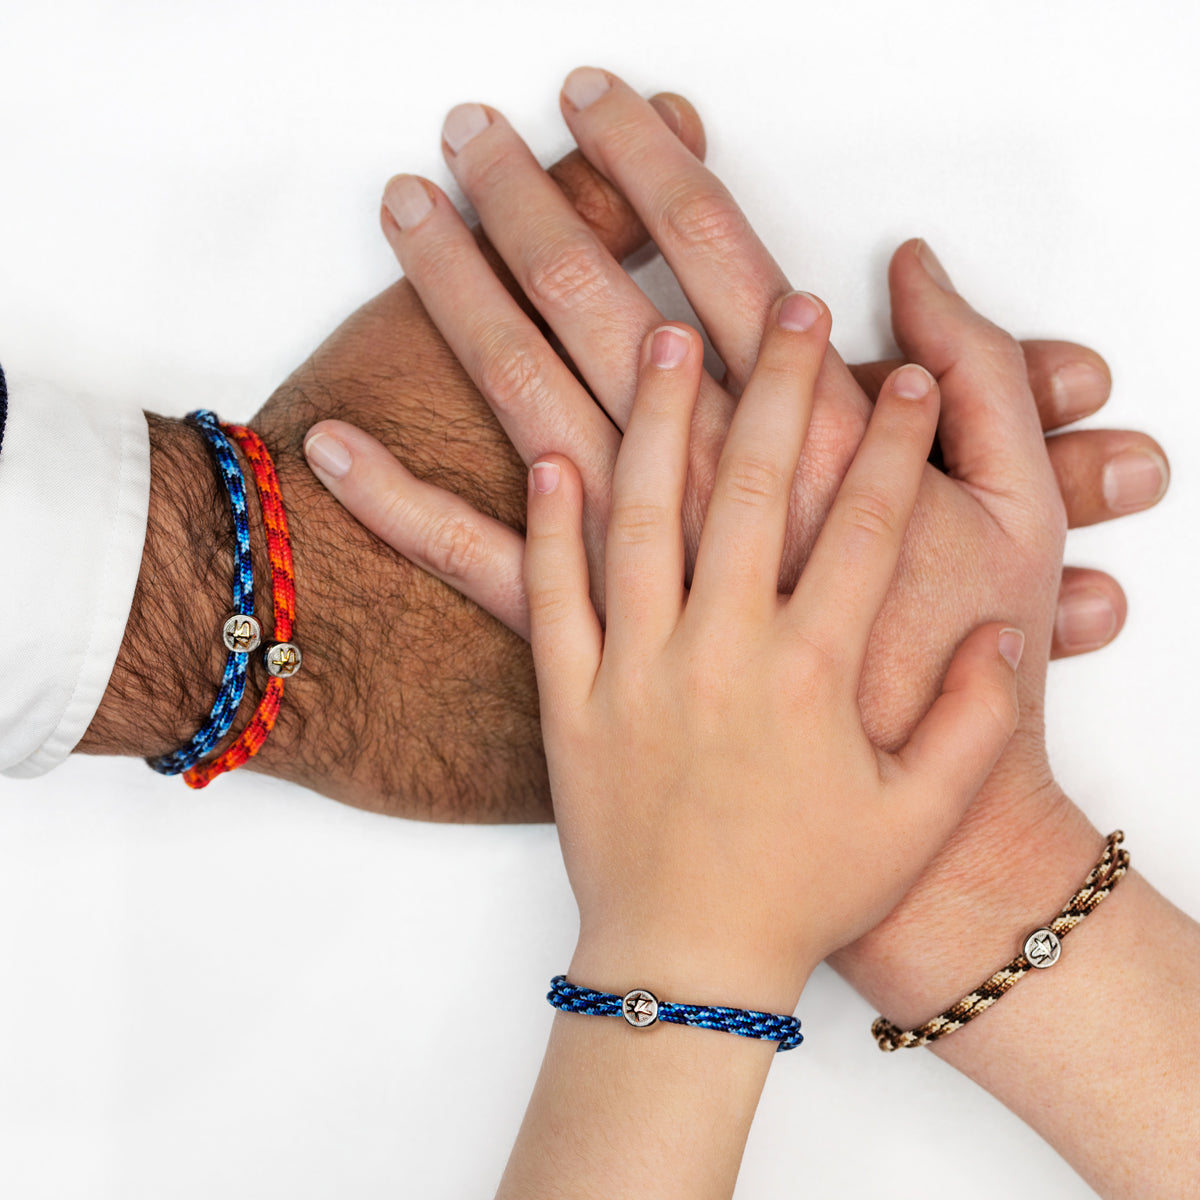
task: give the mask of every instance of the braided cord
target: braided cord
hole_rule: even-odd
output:
[[[883,1051],[924,1046],[960,1028],[991,1007],[1034,967],[1023,951],[973,991],[926,1023],[910,1031],[904,1031],[881,1015],[872,1025],[872,1033]],[[1125,836],[1119,829],[1108,836],[1100,858],[1078,890],[1049,925],[1044,927],[1061,940],[1105,899],[1128,870],[1130,859],[1128,851],[1119,847]]]
[[[225,423],[221,428],[241,449],[251,466],[263,513],[273,585],[274,637],[277,642],[288,642],[292,638],[295,615],[295,579],[288,527],[278,478],[269,452],[259,436],[247,427]],[[237,740],[212,762],[193,767],[185,775],[185,782],[194,789],[204,788],[216,776],[242,766],[260,751],[275,723],[282,700],[284,679],[273,676],[268,682],[252,718]]]
[[[187,415],[187,420],[201,432],[213,456],[230,502],[235,530],[235,565],[233,591],[233,612],[249,616],[254,615],[254,593],[246,490],[242,471],[228,437],[223,432],[215,414],[207,410],[198,410]],[[186,745],[170,753],[147,761],[156,772],[166,775],[180,774],[190,769],[228,733],[243,698],[246,684],[248,652],[229,651],[218,694],[205,724]]]
[[[793,1049],[803,1041],[799,1021],[794,1017],[728,1007],[658,1002],[657,1017],[659,1021],[721,1031],[755,1039],[779,1042],[777,1052]],[[553,977],[547,999],[552,1006],[561,1011],[587,1015],[622,1017],[623,997],[572,984],[563,975]]]

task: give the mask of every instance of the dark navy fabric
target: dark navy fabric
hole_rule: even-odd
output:
[[[0,367],[0,451],[2,451],[8,408],[8,401],[6,383],[4,373],[2,367]]]

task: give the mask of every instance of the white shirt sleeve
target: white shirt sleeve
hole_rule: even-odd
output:
[[[149,435],[142,410],[69,396],[43,383],[9,377],[7,424],[0,447],[0,708],[0,774],[27,778],[45,773],[68,756],[89,726],[106,688],[123,637],[140,568],[149,504]]]

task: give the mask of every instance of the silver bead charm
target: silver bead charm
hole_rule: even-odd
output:
[[[280,678],[289,678],[299,672],[302,662],[302,655],[299,647],[292,643],[273,643],[267,650],[264,657],[267,670],[272,676]]]
[[[621,1014],[627,1023],[634,1028],[644,1028],[658,1020],[658,1000],[652,993],[644,989],[633,989],[622,998]]]
[[[262,630],[260,622],[252,615],[236,613],[228,618],[222,627],[222,637],[226,648],[232,652],[248,653],[256,649],[261,644]]]
[[[1024,945],[1024,955],[1033,968],[1044,969],[1053,966],[1059,959],[1061,952],[1061,943],[1059,937],[1049,928],[1041,928],[1030,934]]]

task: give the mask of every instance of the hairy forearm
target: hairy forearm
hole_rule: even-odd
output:
[[[314,478],[303,457],[303,436],[311,424],[353,406],[357,418],[421,473],[469,493],[510,521],[524,501],[523,470],[491,416],[480,416],[478,397],[424,317],[410,287],[400,282],[364,306],[282,386],[252,422],[275,458],[291,532],[296,574],[296,634],[305,667],[288,685],[276,727],[250,768],[293,781],[348,803],[409,817],[479,821],[545,820],[550,813],[529,647],[490,618],[378,541],[343,510]],[[142,565],[123,644],[102,704],[79,748],[82,752],[151,756],[182,746],[205,722],[219,686],[226,653],[218,634],[232,600],[233,532],[229,504],[201,435],[184,422],[150,415],[151,501]],[[270,637],[272,600],[261,514],[253,486],[248,487],[257,610]],[[229,739],[244,727],[266,681],[260,665],[252,662],[247,691]],[[386,345],[391,376],[363,378],[361,365]],[[438,379],[437,395],[418,382]],[[407,329],[407,343],[390,346]]]
[[[225,654],[219,635],[220,624],[228,614],[233,573],[233,527],[230,509],[211,464],[202,434],[184,422],[147,414],[150,437],[151,487],[147,529],[140,572],[123,643],[99,709],[77,750],[85,753],[148,756],[163,754],[183,744],[204,722],[217,693]]]

